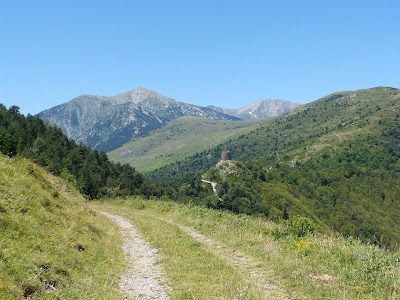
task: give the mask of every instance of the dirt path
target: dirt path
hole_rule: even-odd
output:
[[[203,179],[200,181],[211,184],[214,194],[218,194],[217,193],[216,187],[217,183],[209,181]]]
[[[207,183],[211,185],[214,193],[216,197],[218,197],[218,198],[221,202],[222,200],[220,197],[219,199],[217,191],[216,189],[217,183],[209,181],[203,179],[200,181]]]
[[[122,249],[127,261],[127,271],[121,276],[120,289],[126,295],[126,299],[169,299],[164,287],[164,286],[159,283],[164,281],[161,275],[161,270],[160,266],[156,264],[156,256],[157,250],[150,247],[149,243],[143,239],[132,224],[126,219],[118,215],[102,212],[101,213],[110,218],[120,227],[124,242]]]

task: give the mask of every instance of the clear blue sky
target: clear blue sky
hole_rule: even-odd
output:
[[[283,99],[301,103],[309,102],[333,92],[380,86],[400,87],[400,1],[343,1],[339,0],[299,1],[241,1],[197,0],[87,1],[40,1],[0,0],[0,102],[8,107],[15,104],[21,107],[21,112],[35,114],[43,110],[66,102],[82,94],[90,94],[110,96],[140,87],[151,89],[177,100],[204,106],[211,105],[232,108],[239,108],[255,100],[268,99]]]

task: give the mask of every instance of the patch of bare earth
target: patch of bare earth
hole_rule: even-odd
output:
[[[157,260],[156,258],[157,250],[150,247],[149,243],[142,238],[134,226],[126,219],[118,215],[102,212],[101,213],[110,218],[120,227],[124,241],[122,248],[127,264],[126,270],[121,277],[120,288],[126,298],[124,299],[169,299],[164,286],[160,283],[165,282],[161,274],[161,266],[156,264]]]
[[[319,281],[324,283],[328,283],[335,279],[335,278],[327,274],[319,275],[318,276],[316,275],[310,274],[310,275],[306,277],[310,279],[310,280]]]

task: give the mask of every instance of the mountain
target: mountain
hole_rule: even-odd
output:
[[[385,87],[377,87],[363,90],[337,92],[297,108],[285,114],[260,120],[257,130],[217,146],[214,148],[201,153],[196,157],[190,157],[180,164],[179,170],[174,176],[181,176],[187,172],[208,170],[219,161],[222,151],[230,150],[232,154],[232,159],[243,161],[257,160],[267,167],[276,162],[278,153],[280,160],[286,155],[300,161],[305,161],[330,149],[343,150],[347,147],[338,147],[346,140],[359,143],[364,139],[364,143],[370,142],[371,137],[366,138],[373,133],[380,134],[380,125],[376,120],[383,122],[389,118],[395,118],[400,110],[400,89]],[[152,173],[153,178],[162,179],[171,178],[170,168],[176,170],[177,165],[171,165],[156,171]]]
[[[94,150],[109,151],[119,147],[133,138],[142,135],[151,130],[158,128],[167,123],[182,116],[194,116],[214,119],[233,120],[239,119],[219,112],[212,109],[184,103],[172,99],[150,90],[142,88],[137,89],[111,97],[90,95],[82,95],[66,103],[41,112],[38,114],[40,118],[60,127],[67,136],[75,140],[76,142],[91,146]]]
[[[379,87],[363,90],[338,92],[327,96],[277,117],[263,119],[256,130],[179,162],[159,169],[150,174],[154,179],[167,181],[179,177],[183,180],[182,186],[189,185],[183,178],[194,178],[193,173],[202,174],[212,168],[220,159],[222,151],[230,151],[233,160],[244,163],[244,176],[234,176],[224,179],[216,173],[214,177],[208,176],[209,180],[217,183],[216,189],[222,201],[208,202],[203,205],[219,209],[227,209],[238,213],[259,214],[271,220],[283,220],[298,215],[312,219],[323,228],[333,228],[347,236],[355,236],[365,241],[388,247],[395,247],[400,241],[400,140],[400,89],[385,87]]]
[[[289,101],[279,100],[260,100],[251,103],[248,105],[239,109],[226,109],[214,106],[207,106],[218,112],[233,116],[239,118],[243,120],[247,120],[262,119],[267,117],[278,116],[287,112],[295,108],[300,106],[300,104],[294,103]]]
[[[146,135],[135,138],[121,147],[107,153],[108,157],[113,161],[121,163],[128,163],[140,171],[153,171],[157,168],[164,166],[207,149],[210,149],[230,139],[236,138],[240,135],[256,129],[258,121],[239,121],[217,120],[195,117],[181,117],[157,129],[150,131]]]

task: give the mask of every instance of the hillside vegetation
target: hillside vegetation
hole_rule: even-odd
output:
[[[257,128],[257,122],[253,121],[235,121],[217,120],[194,117],[182,117],[173,121],[158,129],[152,131],[143,137],[136,138],[117,149],[108,153],[109,158],[113,161],[121,163],[128,163],[140,171],[144,172],[153,171],[158,168],[183,159],[205,150],[210,149],[220,144],[235,138],[242,134],[248,133],[253,129]]]
[[[47,299],[115,299],[118,294],[118,284],[116,280],[123,263],[119,246],[120,242],[119,233],[111,222],[88,207],[83,198],[75,188],[68,182],[50,174],[42,168],[19,157],[11,159],[0,154],[0,299],[20,299],[24,298]]]
[[[299,218],[283,224],[279,224],[250,216],[233,214],[228,211],[213,210],[195,206],[180,205],[173,202],[157,201],[144,201],[138,197],[94,203],[96,208],[123,215],[127,218],[145,235],[152,246],[158,249],[159,261],[164,270],[167,283],[171,288],[169,292],[171,299],[397,299],[399,295],[400,280],[398,252],[390,252],[373,245],[366,245],[355,239],[346,239],[330,231],[323,235],[314,231],[316,225],[308,218]]]
[[[243,134],[238,138],[219,145],[212,149],[204,151],[197,156],[192,156],[181,162],[158,169],[151,173],[151,177],[157,180],[170,180],[182,176],[188,172],[199,171],[205,172],[212,167],[219,161],[222,151],[231,150],[232,159],[244,162],[253,160],[268,168],[282,159],[293,161],[304,161],[322,154],[322,151],[347,151],[350,142],[374,148],[376,144],[374,139],[380,139],[382,135],[382,122],[389,118],[391,122],[387,125],[394,128],[400,111],[400,94],[399,89],[379,87],[353,92],[338,92],[302,106],[280,116],[261,120],[257,129],[248,134]]]
[[[305,216],[313,219],[324,228],[333,228],[347,235],[358,236],[365,240],[387,246],[396,246],[400,241],[399,207],[400,185],[400,137],[399,133],[400,93],[398,89],[381,87],[366,90],[336,93],[301,107],[279,117],[264,120],[260,127],[248,134],[187,159],[182,162],[159,169],[152,174],[157,180],[165,180],[177,177],[195,171],[202,173],[213,167],[218,161],[222,150],[230,150],[235,161],[249,162],[241,167],[243,174],[219,178],[217,174],[210,174],[211,178],[220,183],[217,185],[218,195],[223,201],[206,201],[205,205],[216,208],[226,208],[239,213],[261,214],[272,220],[284,220],[297,215]]]
[[[355,239],[346,239],[329,231],[325,234],[318,233],[316,224],[306,218],[299,218],[280,224],[249,216],[166,201],[145,200],[140,197],[108,199],[86,203],[70,183],[50,174],[40,167],[19,157],[11,158],[0,156],[1,181],[0,190],[0,299],[36,298],[43,299],[117,299],[123,295],[118,289],[118,281],[126,266],[121,254],[122,241],[119,232],[111,221],[101,215],[100,210],[122,215],[129,219],[158,251],[160,265],[169,287],[167,291],[171,299],[283,299],[288,298],[395,299],[399,296],[399,253],[386,251],[373,245],[366,245]]]

